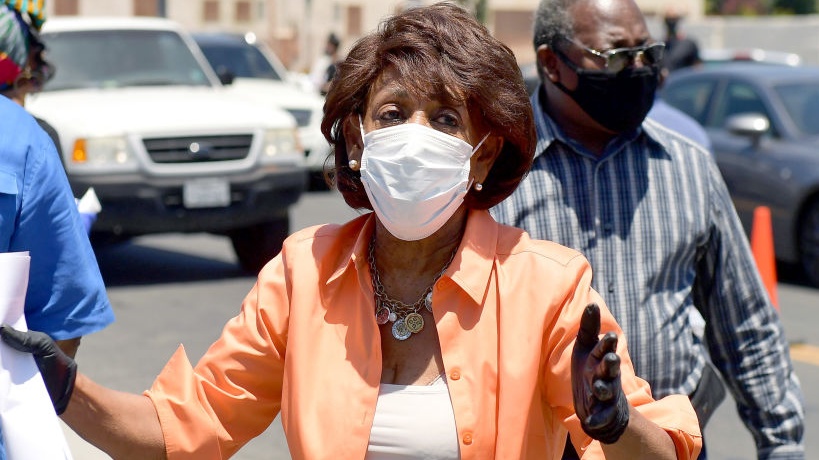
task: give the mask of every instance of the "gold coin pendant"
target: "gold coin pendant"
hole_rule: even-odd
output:
[[[403,320],[405,324],[407,329],[412,333],[418,333],[423,329],[424,325],[424,320],[421,314],[414,312],[406,316]]]

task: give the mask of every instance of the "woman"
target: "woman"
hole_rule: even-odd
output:
[[[560,458],[567,429],[584,458],[693,458],[701,445],[696,418],[685,396],[652,401],[647,384],[635,377],[617,324],[589,285],[592,273],[581,254],[553,243],[531,240],[520,230],[496,224],[486,210],[511,193],[529,167],[534,146],[533,115],[513,54],[456,5],[439,4],[398,14],[355,45],[339,69],[326,101],[323,133],[335,148],[338,187],[349,206],[376,210],[342,225],[324,225],[296,232],[285,242],[282,252],[263,268],[239,315],[227,323],[220,337],[193,369],[180,347],[145,396],[120,393],[101,387],[78,373],[74,387],[56,385],[52,393],[71,398],[62,418],[83,437],[118,458],[225,458],[266,428],[279,411],[293,458],[366,458]],[[70,372],[61,359],[48,359],[34,334],[24,335],[2,328],[3,338],[21,348],[34,349],[47,376]],[[610,333],[598,340],[600,326]]]

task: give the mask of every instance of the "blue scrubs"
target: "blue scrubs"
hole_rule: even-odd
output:
[[[25,305],[25,317],[29,329],[45,332],[57,341],[86,335],[102,329],[114,321],[114,316],[96,260],[77,208],[60,159],[50,138],[23,108],[4,97],[0,97],[0,252],[28,251],[31,258],[29,281]],[[4,450],[0,444],[0,460],[5,459]]]

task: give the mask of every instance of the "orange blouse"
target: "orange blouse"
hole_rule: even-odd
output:
[[[287,239],[281,253],[260,272],[258,280],[242,304],[241,313],[227,323],[221,335],[193,369],[181,346],[146,393],[152,400],[160,419],[169,459],[217,459],[231,457],[244,443],[263,432],[281,410],[283,427],[293,459],[364,459],[380,384],[382,358],[366,251],[375,221],[372,212],[342,225],[323,225],[296,232]],[[670,396],[654,402],[648,384],[635,376],[622,332],[598,294],[590,288],[591,269],[582,254],[554,243],[530,239],[522,230],[497,224],[486,211],[470,211],[463,241],[452,263],[433,288],[433,309],[459,437],[461,459],[560,459],[568,429],[574,444],[583,448],[583,459],[603,458],[601,447],[583,432],[573,409],[570,366],[571,352],[583,309],[591,301],[601,305],[601,332],[614,331],[620,335],[618,352],[622,360],[622,386],[631,404],[665,430],[674,441],[679,459],[695,459],[702,445],[695,411],[686,396]]]

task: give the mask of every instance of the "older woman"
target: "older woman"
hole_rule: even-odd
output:
[[[583,255],[552,243],[532,240],[522,231],[495,223],[486,210],[510,194],[530,166],[535,138],[531,108],[513,54],[459,7],[440,4],[411,10],[388,19],[378,31],[358,41],[342,64],[327,96],[323,132],[335,148],[337,186],[350,206],[375,210],[343,225],[323,225],[296,232],[285,242],[282,252],[265,266],[239,312],[194,368],[180,347],[146,395],[130,395],[103,388],[78,373],[71,392],[71,362],[62,357],[48,357],[48,343],[35,334],[21,335],[4,327],[3,337],[17,346],[35,352],[46,375],[59,376],[51,393],[69,401],[62,418],[85,438],[118,458],[212,459],[229,457],[270,424],[279,411],[293,458],[385,459],[560,458],[567,432],[585,458],[694,458],[701,442],[695,414],[685,396],[653,401],[647,384],[635,376],[616,322],[590,286],[591,272]],[[598,339],[601,326],[609,333]]]

